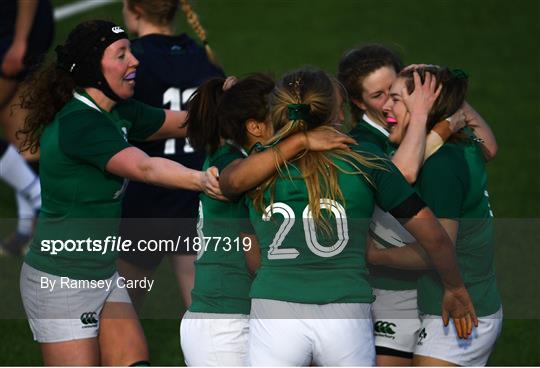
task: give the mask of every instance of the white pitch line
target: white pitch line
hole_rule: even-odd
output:
[[[81,0],[77,2],[65,5],[59,7],[54,10],[54,19],[57,21],[62,20],[76,14],[95,8],[110,4],[111,3],[120,1],[118,0]]]

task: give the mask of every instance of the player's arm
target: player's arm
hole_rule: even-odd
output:
[[[452,317],[459,337],[465,339],[471,334],[473,325],[478,326],[475,310],[470,297],[461,277],[451,236],[455,239],[457,232],[457,222],[453,220],[447,220],[439,222],[429,208],[425,207],[414,216],[406,221],[403,225],[418,241],[429,257],[430,262],[438,273],[444,288],[442,304],[442,317],[444,325],[448,325],[450,316]],[[442,224],[448,225],[449,234]],[[402,219],[405,216],[397,216]]]
[[[430,73],[426,73],[424,83],[421,82],[420,77],[417,72],[414,72],[414,78],[415,88],[412,94],[409,95],[406,89],[402,93],[404,102],[410,114],[410,121],[404,138],[399,147],[392,158],[393,163],[395,164],[405,178],[410,183],[414,183],[416,179],[421,166],[424,161],[424,155],[426,147],[426,126],[428,114],[436,99],[439,95],[441,91],[442,85],[437,88],[437,81]]]
[[[171,138],[182,138],[186,137],[187,133],[187,126],[186,128],[185,123],[187,116],[187,111],[176,111],[164,109],[165,113],[165,117],[164,121],[162,125],[157,131],[147,138],[148,141],[155,140]]]
[[[23,61],[27,50],[28,40],[31,31],[39,1],[17,0],[17,16],[15,22],[14,38],[12,43],[6,53],[3,60],[2,66],[2,72],[7,76],[16,76],[24,67]]]
[[[376,241],[369,237],[367,247],[367,258],[369,263],[376,265],[382,265],[395,268],[414,270],[419,270],[432,269],[433,265],[428,255],[420,243],[412,243],[402,247],[397,247],[381,249],[375,245]],[[454,247],[457,236],[458,226],[458,222],[450,219],[439,219],[439,221],[450,238]]]
[[[120,151],[110,158],[105,167],[106,171],[115,175],[133,180],[164,187],[182,189],[186,189],[196,191],[203,191],[211,197],[222,200],[227,200],[222,196],[217,179],[217,169],[213,167],[204,172],[191,169],[171,160],[157,157],[150,157],[143,151],[135,147],[127,147]]]
[[[453,316],[458,336],[465,339],[471,334],[473,321],[477,326],[477,320],[472,302],[461,277],[452,240],[432,212],[425,203],[405,182],[390,162],[387,170],[373,170],[371,175],[378,189],[374,194],[378,205],[397,219],[401,221],[403,226],[415,237],[428,256],[431,263],[439,275],[444,289],[444,294],[442,304],[442,314],[444,325],[448,324],[449,316]],[[458,194],[451,198],[457,198],[458,205],[453,207],[459,207],[461,191],[457,190]],[[445,198],[451,199],[449,195],[445,194]],[[426,184],[421,180],[420,185]],[[438,189],[437,194],[441,195]],[[438,177],[437,180],[444,179]]]
[[[481,145],[486,160],[488,161],[493,159],[496,155],[498,150],[498,146],[494,134],[489,125],[478,112],[473,109],[467,102],[464,102],[462,109],[465,115],[465,120],[467,125],[473,129],[477,138],[481,141]]]
[[[444,291],[442,303],[442,317],[444,325],[448,325],[451,316],[453,319],[457,334],[461,338],[466,339],[471,335],[473,326],[479,326],[474,306],[461,277],[453,244],[457,235],[458,223],[454,220],[443,220],[439,223],[429,208],[425,208],[403,225],[419,242],[428,255],[434,267],[437,271],[444,287]]]
[[[251,234],[241,233],[241,238],[250,238],[250,245],[248,249],[244,248],[244,255],[247,267],[249,271],[252,275],[255,275],[261,264],[261,259],[260,248],[258,240],[255,234]],[[244,244],[244,241],[241,242]]]
[[[235,199],[243,193],[255,187],[274,174],[279,166],[306,150],[323,151],[334,149],[348,149],[348,144],[356,144],[355,140],[348,136],[339,132],[333,128],[328,126],[323,126],[305,133],[297,133],[288,138],[271,148],[261,152],[257,152],[242,160],[236,160],[226,167],[220,174],[220,183],[221,189],[225,196],[231,199]]]

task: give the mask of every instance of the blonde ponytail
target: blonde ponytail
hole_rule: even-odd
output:
[[[198,14],[196,14],[188,0],[180,0],[181,8],[185,15],[187,21],[197,35],[204,46],[208,57],[211,62],[215,65],[221,67],[221,66],[215,54],[209,45],[208,40],[207,42],[206,32],[199,20]]]

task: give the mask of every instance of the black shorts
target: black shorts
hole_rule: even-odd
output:
[[[197,254],[189,245],[197,235],[196,227],[197,223],[199,202],[198,193],[189,191],[166,189],[135,182],[131,182],[128,186],[123,204],[123,210],[120,228],[120,236],[124,239],[132,240],[132,247],[129,251],[120,253],[120,258],[142,268],[152,270],[158,267],[163,257],[170,254]],[[143,242],[146,246],[150,240],[158,241],[173,240],[176,249],[140,251],[136,244]]]
[[[2,157],[7,150],[9,146],[9,142],[5,141],[5,140],[0,138],[0,158]]]
[[[123,239],[128,239],[132,241],[132,247],[130,251],[121,253],[120,258],[142,268],[150,270],[157,268],[164,256],[169,254],[190,255],[197,254],[190,245],[197,236],[196,226],[198,217],[199,199],[199,193],[194,191],[169,189],[137,182],[129,182],[122,204],[122,218],[120,228],[120,234]],[[137,242],[142,241],[154,240],[172,240],[177,246],[175,250],[163,251],[138,251]],[[172,158],[188,167],[200,170],[204,161],[204,155],[196,154]]]
[[[6,79],[12,79],[21,81],[29,74],[38,68],[44,60],[47,53],[52,43],[54,36],[54,20],[52,7],[48,0],[40,0],[30,35],[28,41],[27,50],[24,59],[25,68],[20,73],[13,77],[4,76],[0,68],[0,77]],[[12,43],[14,34],[14,26],[12,32],[0,32],[0,64],[3,60],[5,55]]]

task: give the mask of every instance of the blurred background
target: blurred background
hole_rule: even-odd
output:
[[[498,140],[499,150],[497,157],[488,166],[490,200],[496,219],[498,281],[502,292],[505,317],[502,335],[490,360],[489,365],[540,365],[540,321],[538,270],[540,259],[540,174],[540,0],[518,0],[514,1],[426,0],[396,1],[372,0],[191,0],[192,4],[207,32],[209,42],[227,73],[239,76],[256,71],[269,72],[278,77],[287,71],[306,64],[318,66],[335,75],[339,58],[350,48],[364,43],[379,42],[398,50],[406,63],[430,63],[464,69],[470,75],[468,101],[489,122]],[[143,324],[151,352],[152,365],[182,365],[178,329],[182,306],[170,267],[162,264],[158,272],[156,285],[145,306]],[[22,259],[4,257],[0,257],[0,291],[2,298],[0,310],[0,365],[41,365],[39,346],[34,342],[21,308],[18,286],[18,275]],[[123,26],[120,1],[86,0],[93,7],[67,14],[66,7],[82,1],[73,0],[52,0],[57,15],[56,32],[54,46],[63,42],[71,29],[82,20],[101,18],[111,20]],[[0,182],[0,235],[5,237],[14,223],[15,207],[12,190]],[[186,32],[196,38],[180,12],[176,32]]]

